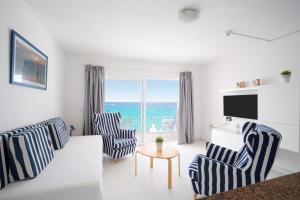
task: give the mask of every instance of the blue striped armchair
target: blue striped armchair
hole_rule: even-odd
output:
[[[206,155],[197,155],[189,167],[189,174],[195,194],[199,194],[205,196],[211,195],[217,193],[222,192],[252,184],[265,180],[274,162],[281,140],[281,134],[275,130],[264,125],[260,125],[248,122],[244,124],[242,129],[244,146],[237,152],[208,142],[206,145],[207,151]]]
[[[134,152],[136,146],[137,140],[135,136],[137,130],[133,129],[120,129],[120,122],[121,116],[119,112],[108,112],[104,113],[97,113],[93,114],[93,130],[95,135],[101,135],[103,139],[103,152],[108,155],[115,159],[117,159],[127,155]]]

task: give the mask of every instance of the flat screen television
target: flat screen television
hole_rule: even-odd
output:
[[[223,106],[224,116],[233,117],[243,118],[252,119],[257,119],[258,117],[258,99],[257,95],[234,95],[232,96],[223,96]]]

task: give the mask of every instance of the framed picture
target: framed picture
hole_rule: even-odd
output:
[[[47,88],[47,73],[48,57],[42,52],[19,34],[16,31],[12,30],[11,35],[11,39],[10,76],[10,83],[13,84],[29,87],[46,90]]]

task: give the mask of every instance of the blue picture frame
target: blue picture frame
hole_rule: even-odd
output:
[[[47,90],[48,56],[45,54],[27,40],[14,30],[12,30],[11,33],[10,66],[10,84],[34,88],[38,89]]]

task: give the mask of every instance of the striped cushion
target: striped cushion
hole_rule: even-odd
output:
[[[247,154],[247,150],[245,147],[241,153],[240,157],[238,159],[235,164],[236,167],[240,169],[247,169],[251,163],[252,161],[252,160],[248,153]]]
[[[95,131],[99,134],[117,135],[119,134],[120,124],[120,120],[121,116],[119,112],[107,112],[105,113],[96,113],[94,117],[94,124],[96,124]]]
[[[220,161],[231,165],[235,163],[238,157],[238,152],[232,150],[209,142],[207,142],[206,145],[206,151],[207,149],[206,157]]]
[[[123,148],[131,145],[136,143],[137,141],[137,139],[135,138],[131,139],[115,139],[114,142],[114,147],[112,147],[116,149],[120,148]]]
[[[61,118],[54,118],[40,123],[38,124],[43,126],[47,125],[49,129],[49,131],[54,149],[57,150],[62,149],[68,141],[69,137],[65,123],[63,119]]]
[[[9,139],[10,137],[19,133],[23,131],[31,129],[35,127],[39,127],[41,125],[34,124],[36,125],[31,125],[18,128],[9,131],[3,132],[5,133],[0,133],[0,138],[1,142],[0,146],[1,150],[1,156],[3,172],[7,174],[1,174],[1,178],[4,180],[2,184],[1,182],[1,188],[3,184],[3,187],[7,184],[15,180],[13,178],[11,175],[11,173],[9,167]]]
[[[7,168],[6,164],[7,165],[5,156],[4,151],[4,146],[3,139],[4,138],[0,137],[0,189],[5,187],[8,183],[7,172]]]
[[[18,135],[14,135],[10,137],[9,142],[9,164],[12,175],[15,180],[23,180],[36,177],[49,163],[54,157],[51,139],[49,137],[49,131],[48,127],[44,126],[45,127],[40,127],[19,133]]]

